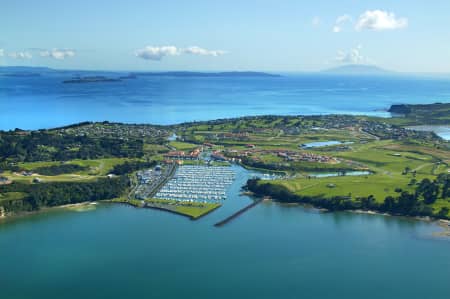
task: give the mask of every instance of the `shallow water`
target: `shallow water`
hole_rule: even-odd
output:
[[[324,172],[320,173],[311,173],[307,175],[313,177],[321,178],[332,177],[341,176],[344,174],[341,172]],[[371,174],[371,172],[369,171],[346,171],[345,174],[345,176],[366,176]]]
[[[336,145],[343,144],[343,142],[339,141],[318,141],[320,142],[315,142],[305,143],[301,145],[303,149],[304,148],[311,148],[324,147]],[[346,144],[349,144],[349,142],[346,142]]]
[[[450,291],[450,239],[434,239],[430,234],[439,228],[429,223],[401,218],[348,213],[320,213],[316,210],[293,205],[284,205],[267,202],[262,203],[219,229],[212,225],[252,201],[248,197],[239,195],[241,186],[250,174],[241,168],[237,168],[237,180],[229,190],[229,198],[223,207],[197,221],[160,211],[134,208],[122,205],[99,205],[94,211],[80,212],[59,210],[36,215],[0,225],[0,251],[2,269],[0,276],[1,298],[247,298],[447,298]]]

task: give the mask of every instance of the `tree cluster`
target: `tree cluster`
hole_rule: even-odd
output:
[[[149,168],[150,168],[156,165],[156,161],[145,162],[143,161],[127,161],[122,164],[115,165],[111,171],[112,174],[119,175],[128,174],[138,170]]]
[[[0,132],[0,159],[4,161],[24,162],[45,161],[63,161],[75,159],[92,159],[112,157],[143,157],[143,140],[135,139],[124,140],[115,138],[93,138],[86,136],[78,136],[67,134],[59,134],[54,132],[40,131],[35,131],[19,134],[16,132],[13,131],[9,132]]]
[[[14,182],[13,184],[0,186],[0,192],[25,192],[27,196],[19,200],[3,200],[0,204],[4,208],[7,213],[14,213],[26,211],[33,211],[38,210],[42,207],[48,207],[92,201],[111,199],[122,196],[129,186],[129,181],[126,175],[109,179],[103,178],[90,182],[51,182],[39,184],[26,184]]]

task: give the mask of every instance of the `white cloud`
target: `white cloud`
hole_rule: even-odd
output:
[[[342,27],[345,23],[350,22],[352,22],[352,18],[350,15],[346,14],[339,16],[336,20],[332,30],[333,32],[338,33],[342,31]]]
[[[3,57],[4,55],[4,49],[0,49],[0,57]]]
[[[8,52],[8,57],[15,59],[30,59],[32,58],[32,54],[28,52],[10,52],[9,54]]]
[[[48,57],[53,58],[58,60],[62,60],[66,58],[75,56],[75,52],[74,50],[66,49],[54,49],[50,50],[46,50],[42,51],[39,53],[41,57]]]
[[[165,46],[159,47],[147,46],[147,47],[135,51],[135,55],[140,58],[148,60],[161,60],[163,57],[168,56],[175,56],[180,54],[179,50],[174,46]]]
[[[397,18],[394,13],[380,10],[373,10],[371,11],[369,10],[360,15],[360,16],[356,23],[355,28],[357,31],[368,30],[374,30],[378,31],[385,30],[391,30],[404,28],[408,26],[408,18]]]
[[[212,56],[216,57],[225,54],[226,52],[222,50],[209,50],[201,48],[196,46],[192,46],[182,50],[183,52],[184,53],[196,55],[208,56]]]
[[[317,16],[315,16],[311,21],[312,26],[314,27],[318,27],[321,23],[321,19]]]
[[[338,51],[337,55],[335,59],[338,62],[348,64],[356,64],[369,63],[370,61],[369,59],[363,56],[361,52],[362,48],[362,45],[358,45],[357,47],[353,48],[348,51],[341,51],[343,50]]]
[[[227,52],[220,50],[209,50],[195,46],[190,47],[186,48],[178,48],[174,46],[163,46],[159,47],[155,46],[148,46],[144,48],[136,50],[134,54],[138,57],[143,59],[150,60],[155,60],[159,61],[166,56],[177,56],[182,54],[186,54],[206,56],[212,56],[216,57],[224,54]]]

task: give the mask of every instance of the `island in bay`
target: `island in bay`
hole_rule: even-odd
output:
[[[114,82],[119,82],[123,80],[130,79],[135,79],[138,77],[166,77],[189,78],[248,78],[271,77],[280,77],[280,75],[272,74],[261,72],[237,72],[239,71],[231,72],[195,72],[179,71],[177,72],[173,71],[171,72],[141,72],[131,73],[127,75],[118,77],[110,77],[97,75],[95,76],[76,76],[70,79],[64,80],[63,83],[91,83]],[[15,76],[28,76],[33,73],[16,73]]]
[[[174,125],[129,124],[106,122],[86,122],[53,129],[0,131],[0,217],[6,217],[24,214],[51,207],[99,201],[132,205],[138,208],[160,209],[197,219],[220,208],[226,197],[227,188],[234,180],[234,172],[229,165],[236,164],[259,173],[247,181],[242,190],[254,196],[254,205],[267,198],[279,202],[308,204],[331,211],[344,210],[372,211],[395,215],[427,217],[444,220],[450,220],[450,143],[431,131],[415,130],[410,126],[446,125],[450,123],[450,104],[436,104],[426,105],[394,105],[388,110],[395,114],[392,118],[340,115],[306,116],[284,116],[268,115],[185,123]]]

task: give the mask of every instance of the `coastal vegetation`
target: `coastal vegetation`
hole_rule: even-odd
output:
[[[95,138],[87,136],[77,136],[69,134],[58,134],[57,132],[31,131],[32,132],[17,130],[16,131],[4,132],[0,133],[0,156],[2,161],[21,162],[52,161],[65,161],[75,159],[93,159],[117,157],[143,157],[143,141],[138,139],[132,140],[123,140],[111,138]]]
[[[398,123],[405,125],[439,125],[441,124],[448,125],[450,121],[450,103],[434,103],[436,104],[418,105],[407,105],[409,104],[392,105],[388,111],[403,116],[393,119]]]
[[[282,182],[278,181],[268,182],[264,182],[258,179],[252,179],[247,182],[246,188],[251,191],[260,196],[270,196],[281,202],[293,203],[293,202],[310,204],[333,211],[340,210],[369,210],[388,213],[396,215],[419,216],[427,216],[445,219],[450,219],[448,202],[450,197],[449,191],[450,181],[450,175],[440,175],[436,180],[432,181],[426,178],[406,190],[396,187],[391,194],[383,198],[380,189],[387,186],[393,186],[384,181],[384,184],[375,184],[368,180],[363,184],[358,181],[340,178],[332,183],[327,180],[314,185],[314,189],[303,190],[313,185],[307,185],[303,187],[300,182]],[[346,190],[355,190],[355,194],[351,193],[345,194]],[[340,189],[334,189],[339,185]]]
[[[1,194],[7,197],[4,199],[0,199],[0,204],[3,208],[6,214],[14,214],[20,212],[25,212],[36,211],[43,207],[50,207],[84,202],[111,199],[119,197],[127,190],[129,183],[127,176],[112,178],[100,178],[94,181],[88,182],[50,182],[39,184],[30,184],[18,182],[13,182],[12,184],[1,186]]]

